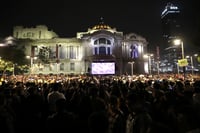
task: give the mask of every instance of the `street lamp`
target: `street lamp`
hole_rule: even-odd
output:
[[[144,58],[148,58],[148,67],[149,73],[151,76],[151,68],[152,70],[151,65],[151,57],[154,55],[152,54],[146,54],[145,53]]]
[[[174,41],[174,45],[181,45],[181,46],[182,59],[186,58],[184,56],[184,48],[183,41],[179,39],[175,39]],[[186,76],[185,71],[185,66],[183,66],[184,80]]]
[[[194,69],[193,58],[192,56],[186,56],[186,58],[190,58],[191,67],[192,77],[194,73]]]
[[[38,57],[26,56],[27,59],[30,59],[30,73],[32,74],[34,62],[33,63],[34,59],[38,59],[36,58]]]
[[[198,57],[199,55],[198,54],[194,54],[193,65],[195,69],[195,67],[198,68]]]
[[[193,58],[194,57],[190,56],[191,63],[192,71],[192,77],[194,73],[194,67],[193,62]]]
[[[60,57],[59,47],[61,47],[61,45],[57,44],[56,45],[56,66],[57,76],[59,72],[59,67],[58,69],[60,61],[59,55]]]
[[[13,62],[13,77],[15,74],[15,64]]]
[[[184,58],[184,50],[183,41],[179,39],[175,39],[174,41],[174,45],[181,45],[182,57],[183,60]]]
[[[134,61],[132,61],[127,63],[131,64],[131,74],[133,77],[133,67]]]
[[[159,77],[159,68],[160,70],[159,63],[160,63],[158,59],[157,64],[157,74]]]

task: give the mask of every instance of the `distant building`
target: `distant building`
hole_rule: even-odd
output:
[[[121,75],[126,73],[131,74],[132,71],[134,75],[135,74],[148,73],[148,69],[145,68],[143,56],[146,52],[148,43],[145,38],[139,35],[132,33],[124,35],[123,32],[118,32],[115,28],[111,28],[110,26],[102,22],[90,28],[85,32],[77,32],[77,36],[72,38],[60,38],[57,34],[52,31],[49,31],[47,27],[42,25],[37,26],[34,28],[25,28],[21,26],[15,26],[13,32],[13,37],[17,38],[20,44],[25,46],[25,54],[30,57],[31,73],[36,74],[42,73],[43,74],[61,74],[59,73],[68,74],[108,74]],[[129,63],[132,62],[133,66]]]

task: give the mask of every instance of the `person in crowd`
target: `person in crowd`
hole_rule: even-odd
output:
[[[92,104],[93,104],[92,109],[93,107],[93,111],[90,115],[88,119],[88,121],[89,133],[108,133],[109,123],[109,119],[108,115],[107,108],[105,101],[101,98],[96,98]]]
[[[52,89],[49,93],[48,92],[47,99],[49,106],[49,113],[51,114],[55,112],[56,110],[56,104],[55,104],[57,100],[62,99],[66,99],[64,94],[61,92],[60,92],[62,88],[61,84],[59,83],[53,83],[52,86],[51,90]]]
[[[53,115],[48,116],[46,123],[46,128],[45,132],[50,133],[59,133],[63,132],[72,133],[76,133],[76,125],[75,121],[76,119],[76,115],[73,113],[68,111],[66,105],[66,100],[63,98],[59,99],[58,99],[55,104],[56,105],[56,109],[55,113],[51,114]]]
[[[125,121],[126,123],[125,119],[126,119],[124,114],[120,108],[120,100],[117,96],[113,95],[111,95],[109,101],[108,113],[109,115],[109,133],[124,133],[125,129]]]
[[[7,107],[7,102],[6,97],[1,91],[0,96],[0,128],[1,126],[0,130],[1,132],[6,133],[15,133],[15,125],[14,127],[15,119],[15,115],[14,117],[12,111],[13,111],[8,105]]]
[[[128,117],[126,121],[126,133],[150,133],[151,129],[152,122],[152,118],[148,112],[145,107],[145,102],[142,95],[141,95],[137,92],[136,91],[131,91],[127,97],[127,105],[130,111]]]

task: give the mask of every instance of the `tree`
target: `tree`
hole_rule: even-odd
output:
[[[24,52],[24,48],[22,47],[13,46],[9,46],[7,47],[1,47],[0,50],[0,57],[5,60],[10,61],[14,63],[18,63],[16,64],[21,65],[27,64],[27,60],[26,60]]]

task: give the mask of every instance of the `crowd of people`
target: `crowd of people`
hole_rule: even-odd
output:
[[[50,75],[35,75],[24,78],[21,76],[4,80],[1,81],[0,90],[0,130],[4,133],[20,133],[24,132],[35,133],[51,133],[68,132],[78,133],[82,132],[89,133],[173,133],[200,133],[199,122],[200,124],[200,79],[194,78],[185,80],[177,78],[173,76],[151,77],[143,75],[135,76],[76,76]]]

